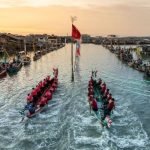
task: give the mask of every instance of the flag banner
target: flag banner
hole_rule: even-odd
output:
[[[72,24],[72,38],[75,39],[80,40],[81,36],[81,34],[77,28]]]
[[[80,56],[80,41],[77,41],[76,46],[76,52],[75,56],[78,57]]]

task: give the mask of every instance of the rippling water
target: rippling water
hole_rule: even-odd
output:
[[[148,81],[143,78],[143,74],[127,66],[115,57],[116,56],[102,47],[97,45],[82,45],[81,56],[79,64],[76,69],[75,76],[75,83],[71,83],[71,78],[70,45],[69,45],[59,50],[46,55],[36,62],[32,62],[30,66],[22,68],[17,75],[0,80],[0,149],[21,150],[77,150],[150,150],[150,143],[149,139],[150,135],[150,108],[150,81]],[[90,75],[92,69],[98,69],[98,74],[107,84],[116,100],[117,106],[113,116],[113,124],[111,130],[103,129],[101,128],[99,123],[95,118],[93,114],[90,114],[89,107],[87,100],[87,85]],[[52,67],[59,67],[59,87],[53,97],[53,100],[49,102],[48,109],[44,112],[24,123],[19,123],[21,119],[19,112],[24,105],[26,96],[37,83],[47,75],[52,73]]]

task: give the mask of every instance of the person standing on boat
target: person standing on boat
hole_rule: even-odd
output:
[[[92,77],[94,77],[94,71],[92,69]]]
[[[95,74],[95,79],[97,77],[97,73],[98,71],[96,69]]]

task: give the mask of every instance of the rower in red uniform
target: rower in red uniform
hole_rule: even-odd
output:
[[[33,103],[36,103],[38,98],[37,96],[37,92],[35,88],[32,88],[32,90],[31,94],[33,97]]]
[[[94,80],[93,80],[92,76],[89,82],[89,85],[93,85]]]
[[[51,85],[50,90],[50,91],[52,94],[55,90]]]
[[[93,95],[94,95],[94,93],[93,89],[90,89],[88,92],[88,96]]]
[[[27,102],[30,103],[33,101],[33,96],[30,94],[28,94],[27,97]]]
[[[54,82],[52,85],[52,87],[54,88],[54,92],[56,90],[57,86]]]
[[[94,111],[98,111],[98,107],[97,102],[95,99],[92,99],[91,104],[92,108]]]
[[[47,91],[45,95],[48,100],[51,100],[52,99],[52,95],[50,91]]]
[[[112,94],[110,92],[107,96],[107,100],[110,101],[108,100],[112,98]]]
[[[101,89],[102,82],[101,78],[100,80],[99,78],[98,84]]]
[[[90,103],[91,104],[94,97],[95,96],[91,95],[89,97],[88,95],[88,100]]]
[[[104,93],[106,89],[106,85],[105,82],[104,82],[101,87],[101,94],[103,94]]]
[[[92,89],[93,91],[93,85],[89,85],[88,87],[88,91],[90,91]]]
[[[43,96],[40,101],[39,103],[40,107],[44,107],[48,102],[46,96]]]
[[[106,89],[103,95],[102,99],[106,99],[108,94],[109,94],[109,89]]]
[[[110,112],[114,109],[115,109],[115,102],[113,101],[115,101],[113,97],[112,99],[110,99],[108,104],[107,107]]]

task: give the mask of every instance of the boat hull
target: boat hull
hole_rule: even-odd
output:
[[[4,70],[0,72],[0,79],[6,76],[7,74],[6,70]]]
[[[35,61],[41,58],[41,55],[37,56],[33,56],[33,61]]]
[[[22,63],[19,63],[15,66],[10,67],[7,69],[7,73],[10,75],[16,74],[21,68],[22,67]]]

